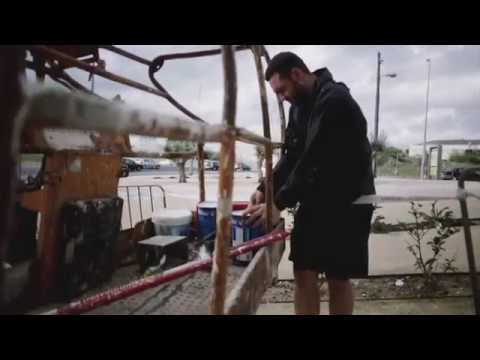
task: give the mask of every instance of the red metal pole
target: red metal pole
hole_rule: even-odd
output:
[[[212,258],[203,260],[195,261],[170,270],[160,275],[153,276],[138,280],[126,285],[97,294],[79,301],[73,302],[63,307],[42,314],[44,315],[69,315],[80,314],[122,299],[143,291],[160,285],[200,270],[204,270],[210,268],[212,264]],[[262,247],[270,245],[275,242],[285,240],[289,233],[281,231],[266,235],[255,240],[250,241],[240,246],[233,248],[230,253],[230,257],[236,257]]]

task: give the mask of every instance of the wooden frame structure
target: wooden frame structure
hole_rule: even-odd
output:
[[[240,293],[238,288],[226,298],[225,288],[229,251],[228,246],[231,235],[231,211],[235,154],[235,140],[266,146],[266,196],[269,231],[272,231],[271,215],[272,203],[272,143],[270,137],[270,127],[262,59],[268,63],[269,57],[264,46],[223,46],[219,49],[187,53],[162,55],[151,61],[108,44],[98,47],[88,47],[8,46],[0,47],[0,114],[2,118],[0,133],[3,152],[0,204],[0,264],[3,264],[7,242],[11,240],[14,214],[13,207],[17,197],[15,168],[20,151],[55,153],[41,132],[46,128],[67,128],[85,132],[93,140],[85,146],[69,149],[70,153],[92,154],[105,153],[120,155],[161,156],[159,152],[134,149],[124,136],[129,134],[186,139],[198,142],[200,201],[205,200],[205,188],[203,162],[203,144],[208,141],[217,142],[222,145],[221,176],[218,192],[219,206],[217,222],[218,230],[212,275],[213,291],[211,299],[211,314],[247,313],[253,309],[244,306],[245,302],[238,301],[246,293]],[[166,61],[220,54],[223,60],[224,86],[224,99],[223,124],[211,126],[176,101],[153,76]],[[144,111],[101,99],[70,77],[64,70],[70,67],[75,67],[108,79],[164,98],[187,116],[175,117]],[[236,90],[235,51],[251,50],[254,57],[260,92],[263,126],[263,137],[236,126]],[[98,48],[102,48],[147,66],[154,88],[106,71],[98,58]],[[461,206],[471,281],[476,314],[480,314],[480,292],[474,256],[464,185],[464,181],[476,181],[480,179],[478,171],[463,175],[458,185],[465,195],[457,197]],[[35,69],[39,83],[48,76],[75,92],[69,93],[41,87],[28,88],[24,91],[20,79],[26,68]],[[255,271],[273,272],[269,265],[272,258],[279,260],[278,248],[270,248],[258,253],[253,261],[260,267],[247,270],[240,282],[240,287],[255,276]],[[283,141],[286,121],[282,103],[278,101]],[[0,298],[4,289],[4,268],[0,265]],[[25,61],[26,50],[33,55],[33,61]],[[367,196],[357,202],[377,202]],[[253,304],[258,293],[251,291]],[[93,136],[89,131],[100,132]]]
[[[97,140],[86,146],[66,150],[71,152],[96,154],[106,152],[119,155],[141,155],[160,156],[156,152],[134,151],[126,136],[130,134],[198,142],[200,201],[205,201],[205,187],[203,163],[203,144],[207,142],[219,142],[222,148],[220,162],[220,181],[218,191],[217,233],[212,271],[213,292],[211,299],[211,314],[225,314],[226,276],[228,269],[229,246],[231,238],[231,215],[236,141],[265,146],[266,158],[266,198],[268,218],[267,227],[268,232],[273,231],[271,215],[273,202],[272,159],[272,143],[270,133],[270,123],[262,63],[262,58],[269,60],[268,54],[264,46],[223,46],[219,49],[187,53],[162,55],[150,61],[110,45],[95,47],[66,46],[54,47],[38,45],[25,47],[19,46],[3,47],[0,65],[0,80],[3,99],[12,99],[7,107],[2,108],[1,114],[9,128],[4,132],[10,140],[2,144],[8,148],[9,164],[14,169],[20,151],[27,152],[55,152],[42,135],[44,129],[70,129],[84,132],[96,131]],[[207,56],[221,54],[223,62],[224,86],[224,101],[223,124],[214,126],[208,124],[176,101],[153,76],[167,60]],[[108,79],[164,98],[188,117],[177,117],[144,111],[108,101],[94,94],[66,74],[65,68],[75,67]],[[250,49],[253,53],[259,82],[264,136],[259,136],[236,126],[236,108],[237,88],[235,52]],[[102,48],[148,66],[150,78],[155,86],[151,87],[106,71],[98,57],[98,48]],[[74,92],[65,92],[41,86],[28,86],[23,90],[19,80],[26,67],[35,70],[39,83],[48,75]],[[14,196],[1,199],[0,207],[4,213],[1,229],[5,235],[0,238],[0,263],[3,263],[6,245],[10,238],[12,208]],[[16,180],[14,173],[6,171],[4,178],[6,193],[10,194]],[[283,140],[285,121],[283,106],[279,100]],[[3,268],[0,267],[0,293],[3,288]],[[33,56],[34,62],[25,61],[26,50]],[[88,59],[78,59],[90,55]],[[51,268],[48,277],[53,273]]]

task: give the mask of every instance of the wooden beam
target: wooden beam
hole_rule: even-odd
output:
[[[27,128],[64,128],[80,130],[95,130],[103,133],[116,135],[133,134],[154,137],[160,137],[178,140],[187,140],[204,143],[209,142],[220,142],[224,139],[225,125],[210,125],[181,117],[144,110],[137,109],[126,105],[103,100],[80,92],[70,93],[62,89],[41,87],[36,89],[28,89],[27,94],[27,100],[22,110],[22,120]]]
[[[278,267],[285,249],[285,241],[281,241],[260,249],[256,254],[230,293],[226,303],[226,308],[225,313],[229,315],[254,315],[257,311],[266,290],[270,287],[273,280],[277,277]],[[277,226],[277,230],[285,228],[283,222]]]
[[[235,132],[234,132],[236,109],[236,99],[237,93],[234,51],[232,46],[222,46],[222,52],[224,75],[224,104],[223,121],[225,125],[231,129],[222,143],[220,154],[220,178],[218,192],[217,221],[217,233],[215,241],[215,246],[212,270],[212,289],[213,291],[210,306],[210,310],[211,314],[219,315],[224,314],[224,308],[226,292],[226,285],[229,260],[228,256],[232,235],[232,226],[231,222],[232,202],[233,184],[235,160]]]

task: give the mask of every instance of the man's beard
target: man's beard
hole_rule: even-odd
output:
[[[298,84],[296,88],[296,93],[294,99],[292,99],[293,105],[297,106],[301,106],[308,102],[310,95],[310,93],[304,88],[299,84]]]

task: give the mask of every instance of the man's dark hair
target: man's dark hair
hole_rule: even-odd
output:
[[[295,54],[291,52],[281,52],[273,57],[270,62],[266,70],[265,78],[268,82],[274,74],[278,72],[280,76],[288,76],[293,68],[299,68],[305,72],[310,73],[308,68],[300,57]]]

